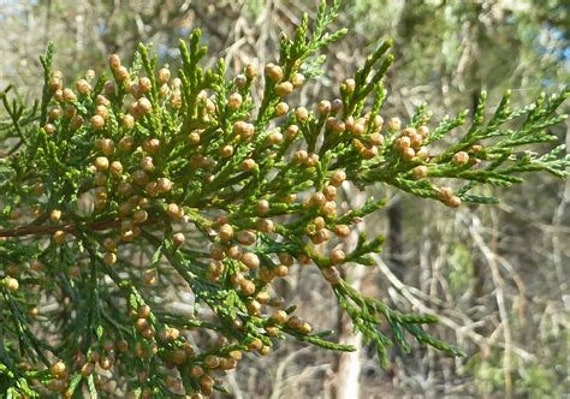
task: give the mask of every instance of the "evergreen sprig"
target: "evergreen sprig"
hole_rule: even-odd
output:
[[[296,267],[317,267],[341,306],[351,318],[355,329],[376,346],[382,364],[387,365],[387,349],[394,344],[410,351],[409,337],[456,356],[462,352],[427,333],[425,326],[438,321],[432,316],[403,313],[376,298],[365,297],[347,283],[343,272],[355,264],[375,266],[371,254],[380,252],[384,237],[359,236],[355,248],[347,253],[343,248],[355,233],[355,225],[386,203],[370,197],[363,206],[345,210],[339,188],[351,185],[364,189],[381,182],[455,208],[463,202],[494,203],[496,198],[468,193],[479,184],[508,186],[521,181],[520,172],[545,171],[564,178],[570,161],[562,146],[550,150],[542,145],[556,140],[548,129],[566,118],[555,113],[570,92],[541,97],[529,106],[511,109],[508,93],[490,116],[484,93],[468,128],[466,111],[436,123],[430,122],[427,104],[420,106],[406,127],[400,119],[383,116],[382,106],[388,94],[381,80],[393,61],[390,41],[380,45],[353,77],[339,86],[339,98],[319,100],[312,108],[292,102],[290,95],[308,83],[323,63],[318,51],[346,34],[344,29],[329,31],[339,11],[340,0],[328,8],[323,0],[313,25],[305,15],[291,40],[283,35],[278,63],[268,63],[261,71],[253,64],[231,78],[222,59],[211,68],[201,67],[207,53],[198,30],[179,45],[181,65],[177,72],[159,64],[150,47],[140,46],[132,66],[124,66],[116,54],[109,57],[110,74],[89,72],[67,88],[63,73],[53,68],[53,44],[42,59],[45,83],[40,105],[26,106],[6,88],[0,95],[3,111],[0,123],[0,332],[4,344],[0,349],[0,391],[9,397],[77,396],[86,391],[95,397],[107,380],[116,379],[119,390],[143,397],[208,395],[225,390],[219,376],[237,367],[244,353],[269,354],[275,342],[287,337],[332,350],[349,351],[355,348],[337,343],[331,331],[314,332],[311,323],[297,315],[295,305],[274,294],[275,283]],[[192,304],[176,311],[164,302],[178,291],[190,293]],[[252,92],[262,85],[262,103],[256,105]],[[542,153],[528,151],[530,143]]]

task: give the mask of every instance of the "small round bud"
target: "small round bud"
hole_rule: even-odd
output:
[[[326,222],[324,218],[320,216],[318,216],[312,222],[316,229],[317,230],[321,230],[326,227]]]
[[[137,88],[140,92],[144,93],[148,93],[152,89],[152,84],[151,80],[147,77],[141,77],[138,82],[138,86],[136,88],[135,86],[135,90],[131,89],[131,93],[136,96],[137,92],[136,94]],[[134,85],[130,86],[133,87]]]
[[[214,260],[220,261],[226,258],[226,253],[224,249],[224,246],[216,244],[212,244],[210,247],[209,254],[210,252],[210,257]]]
[[[140,115],[144,115],[148,113],[152,108],[152,106],[149,100],[145,97],[142,97],[136,101],[136,110]]]
[[[294,88],[298,88],[302,86],[305,82],[305,77],[302,73],[296,72],[291,78],[291,82]]]
[[[131,175],[132,180],[136,185],[140,186],[144,186],[148,183],[149,179],[149,178],[145,171],[138,169],[140,170],[135,170]]]
[[[350,227],[346,225],[338,225],[334,227],[334,231],[335,235],[341,238],[344,238],[349,236],[351,232]]]
[[[272,270],[268,269],[264,267],[261,267],[258,272],[258,276],[260,280],[262,280],[265,284],[269,284],[270,283],[274,280],[275,276]]]
[[[120,57],[116,54],[113,54],[109,56],[109,64],[111,69],[114,70],[118,69],[119,65],[120,67],[121,65]]]
[[[103,257],[103,261],[106,265],[110,266],[114,265],[117,261],[117,255],[113,252],[106,252]]]
[[[130,114],[126,114],[121,120],[121,126],[127,130],[129,130],[133,129],[135,125],[135,121],[134,117]]]
[[[322,115],[324,115],[328,114],[331,110],[331,105],[330,101],[326,100],[323,100],[318,103],[317,108],[318,112]]]
[[[60,221],[62,213],[61,210],[57,209],[53,209],[50,214],[50,220],[52,223],[56,223]]]
[[[350,93],[354,92],[356,83],[355,84],[355,80],[351,78],[347,78],[343,83],[341,87],[345,92],[350,94]]]
[[[246,141],[252,138],[254,134],[255,130],[255,128],[253,124],[245,122],[246,121],[238,121],[234,123],[233,128],[233,133],[239,136],[242,140]]]
[[[244,279],[239,284],[240,290],[244,295],[249,296],[253,295],[256,291],[256,287],[254,282],[250,280]]]
[[[321,206],[325,204],[327,200],[325,196],[322,192],[318,191],[311,196],[311,204],[315,206]]]
[[[288,317],[288,314],[283,310],[277,310],[272,314],[271,319],[272,321],[277,324],[283,324],[287,321]]]
[[[83,124],[84,123],[84,119],[79,115],[75,115],[71,120],[70,122],[70,126],[72,130],[76,130],[80,128]]]
[[[59,90],[55,90],[53,95],[55,99],[55,100],[59,101],[63,101],[63,90],[61,89],[57,89]]]
[[[142,145],[143,150],[148,153],[153,154],[157,153],[160,147],[160,143],[159,139],[155,138],[151,138],[151,139],[145,141]]]
[[[416,133],[409,135],[410,139],[410,143],[411,147],[415,149],[419,149],[422,145],[423,143],[423,139],[421,135],[417,133]]]
[[[100,141],[100,148],[102,153],[106,156],[110,156],[114,153],[114,149],[115,147],[114,143],[111,139],[107,138],[105,138]]]
[[[7,276],[3,279],[3,283],[6,288],[11,292],[16,292],[19,288],[19,282],[17,279],[10,276]]]
[[[246,77],[251,80],[258,76],[258,70],[256,66],[252,64],[247,64],[244,71]]]
[[[241,164],[241,169],[246,172],[249,172],[255,169],[257,165],[257,164],[253,159],[249,158],[247,159],[245,159]]]
[[[328,129],[330,129],[331,133],[335,134],[339,134],[345,131],[346,127],[345,123],[344,122],[333,117],[329,117],[327,120],[326,125]]]
[[[192,131],[188,136],[188,141],[192,144],[196,145],[200,143],[201,138],[200,133],[199,131]]]
[[[102,129],[105,125],[105,120],[102,116],[98,115],[94,115],[93,117],[92,115],[90,122],[93,129],[97,130]]]
[[[218,236],[222,242],[229,241],[233,238],[234,234],[234,231],[232,226],[226,223],[219,227]]]
[[[317,231],[315,235],[311,237],[310,237],[312,242],[317,245],[322,244],[330,240],[331,238],[331,232],[327,229],[324,229]]]
[[[285,102],[280,102],[275,106],[274,110],[274,114],[277,118],[278,117],[285,115],[289,110],[289,105]]]
[[[170,80],[171,74],[170,70],[167,68],[160,68],[158,72],[158,81],[162,84],[166,84]]]
[[[81,371],[82,376],[86,378],[93,374],[94,369],[95,367],[93,363],[91,362],[86,362],[81,368],[80,373]]]
[[[103,246],[107,251],[114,252],[117,248],[118,243],[116,239],[109,237],[108,237],[104,239],[102,243]]]
[[[170,85],[169,87],[166,83],[161,86],[160,85],[160,90],[158,91],[158,95],[160,98],[164,98],[169,96],[170,94]]]
[[[421,135],[423,139],[426,139],[428,137],[429,133],[429,129],[427,126],[423,125],[422,125],[418,127],[417,132],[417,133]]]
[[[291,328],[296,330],[297,329],[302,325],[303,321],[299,316],[293,315],[291,316],[290,316],[286,322],[287,326]]]
[[[166,177],[159,177],[157,181],[157,186],[159,191],[163,193],[169,192],[175,184],[171,180]]]
[[[96,158],[93,164],[98,171],[104,171],[108,169],[109,167],[109,162],[108,158],[104,156],[101,156]]]
[[[410,138],[417,133],[416,129],[412,127],[408,127],[404,129],[401,134],[404,136],[410,137]]]
[[[407,161],[411,161],[416,155],[416,153],[414,149],[412,148],[407,148],[403,150],[402,154],[402,158]]]
[[[401,121],[399,118],[395,117],[391,118],[390,118],[387,123],[387,126],[390,131],[396,131],[400,130],[401,126]]]
[[[228,107],[232,110],[238,110],[241,106],[243,102],[243,100],[241,94],[234,92],[228,98],[227,103]]]
[[[239,88],[241,89],[245,87],[247,83],[247,77],[243,74],[239,74],[235,77],[234,81],[235,85]]]
[[[55,132],[55,127],[54,125],[50,123],[46,123],[43,128],[46,133],[46,134],[51,135]]]
[[[462,202],[460,198],[454,195],[450,197],[444,202],[447,206],[455,208],[460,206]]]
[[[48,117],[49,115],[50,119],[54,120],[58,119],[61,115],[62,114],[61,109],[60,107],[52,107],[48,112]]]
[[[275,230],[275,224],[272,220],[268,219],[260,219],[257,223],[257,227],[259,231],[266,233],[273,233]]]
[[[76,84],[76,91],[82,95],[89,95],[92,89],[92,88],[88,81],[84,79],[79,79]]]
[[[251,245],[255,244],[256,240],[256,236],[254,231],[248,230],[242,230],[238,232],[236,237],[239,243],[243,245]]]
[[[283,264],[287,266],[292,266],[294,262],[294,258],[293,257],[290,253],[284,252],[280,253],[279,252],[278,258],[279,256],[279,261]]]
[[[155,168],[155,166],[153,162],[153,158],[149,156],[146,156],[142,158],[140,162],[140,167],[146,172],[150,172],[154,170]]]
[[[230,257],[232,259],[236,259],[234,260],[240,259],[243,254],[243,249],[241,246],[237,245],[233,245],[228,248],[226,252],[229,258]]]
[[[64,101],[69,102],[75,101],[77,98],[75,93],[69,88],[65,88],[62,93],[62,97]]]
[[[334,284],[338,284],[341,280],[340,271],[334,266],[333,266],[323,269],[322,268],[322,273],[326,281],[334,285]]]
[[[253,299],[248,302],[246,306],[248,311],[249,316],[250,315],[259,316],[261,311],[261,305],[257,300]]]
[[[457,166],[463,166],[469,163],[469,156],[467,152],[463,151],[458,151],[460,152],[455,153],[452,159],[452,163]]]
[[[297,135],[299,131],[299,127],[296,125],[291,125],[287,127],[284,132],[285,138],[288,140],[293,140]]]
[[[483,146],[480,144],[475,144],[471,146],[470,150],[473,154],[477,154],[479,152],[483,150]]]
[[[106,96],[111,97],[115,96],[116,92],[116,87],[114,82],[112,81],[106,81],[104,85],[103,91],[105,95]]]
[[[239,273],[232,274],[230,278],[231,283],[235,285],[240,285],[244,280],[245,282],[245,278],[243,274],[238,272]]]
[[[283,278],[289,275],[289,267],[285,265],[282,264],[277,266],[273,269],[273,273],[276,277]]]
[[[306,162],[308,158],[308,154],[307,151],[303,150],[297,150],[293,155],[293,156],[292,160],[297,163],[300,164],[302,164]]]
[[[175,203],[169,203],[166,207],[166,212],[168,216],[174,219],[179,219],[183,217],[184,213],[182,209]]]
[[[50,87],[54,92],[62,89],[63,83],[62,78],[58,76],[54,73],[50,79],[48,83]]]
[[[283,78],[283,71],[281,67],[272,63],[268,63],[265,69],[265,73],[266,77],[275,82],[280,82]]]
[[[211,114],[215,112],[217,108],[215,103],[210,99],[206,99],[206,106],[205,106],[207,113]]]
[[[330,178],[330,183],[332,186],[339,187],[346,178],[346,175],[344,171],[340,170],[335,170],[332,174]]]
[[[110,166],[109,170],[112,176],[117,178],[121,176],[123,172],[123,167],[121,162],[119,161],[113,161]]]
[[[242,256],[240,260],[248,269],[255,269],[259,268],[260,264],[260,262],[259,258],[255,253],[251,252],[245,252]]]
[[[172,235],[172,241],[175,247],[178,247],[184,244],[185,240],[185,237],[183,233],[181,232],[177,232]]]
[[[328,201],[334,201],[336,198],[337,193],[337,189],[335,186],[331,185],[326,185],[328,186],[323,187],[323,193]]]
[[[100,116],[107,120],[109,116],[109,110],[106,106],[102,105],[97,105],[95,110],[95,114]]]
[[[284,82],[279,83],[275,89],[276,93],[281,97],[285,97],[289,95],[293,92],[294,88],[293,84],[292,83],[288,81],[284,81]]]
[[[410,148],[411,142],[410,138],[406,136],[404,136],[397,138],[394,142],[394,146],[397,151],[401,153],[403,153],[406,149]]]
[[[307,121],[309,117],[309,113],[307,109],[304,107],[299,107],[295,109],[295,115],[297,120],[302,122]]]
[[[183,104],[181,95],[179,91],[173,91],[172,95],[170,99],[170,103],[173,108],[177,109],[181,108],[182,104]]]
[[[384,136],[377,132],[370,134],[369,140],[370,144],[374,145],[375,146],[380,146],[384,144]]]
[[[417,179],[422,179],[427,177],[429,173],[428,167],[424,165],[420,165],[415,167],[414,167],[411,172],[414,179],[419,180]]]
[[[61,379],[65,378],[67,371],[66,364],[61,361],[59,361],[51,365],[50,370],[50,374],[54,377],[60,379]]]
[[[427,159],[429,155],[428,151],[426,147],[422,146],[416,152],[416,157],[420,160],[425,160]]]
[[[442,186],[437,189],[438,193],[438,197],[441,201],[445,202],[454,195],[453,190],[452,188],[446,186]]]
[[[373,119],[370,122],[371,125],[373,129],[378,130],[379,130],[383,127],[384,121],[384,119],[379,115],[375,115]]]
[[[258,201],[256,205],[256,213],[261,215],[269,211],[270,207],[269,201],[266,200],[266,199],[262,199]]]
[[[306,161],[306,165],[309,167],[314,167],[318,166],[319,160],[319,155],[315,153],[309,153]]]
[[[331,251],[330,258],[332,263],[336,265],[343,263],[346,258],[346,256],[345,252],[341,249],[335,249]]]
[[[130,152],[134,147],[135,139],[131,136],[124,136],[119,140],[118,147],[119,151],[124,152]]]
[[[303,322],[298,328],[297,330],[302,334],[306,334],[305,335],[309,334],[313,331],[313,327],[307,322]]]
[[[119,66],[115,71],[115,75],[116,79],[120,82],[127,82],[127,86],[130,78],[130,76],[129,72],[127,68],[123,66]]]
[[[226,145],[225,145],[219,149],[219,154],[224,158],[228,158],[232,156],[234,152],[234,148],[232,145],[228,144]]]

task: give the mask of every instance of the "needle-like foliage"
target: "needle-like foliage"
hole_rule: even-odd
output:
[[[72,85],[53,65],[54,45],[41,60],[46,72],[42,100],[28,108],[8,87],[0,95],[3,110],[0,121],[0,327],[0,392],[7,398],[96,395],[108,381],[116,381],[115,388],[141,397],[206,396],[224,388],[219,376],[238,366],[244,351],[269,355],[275,342],[288,337],[331,350],[348,351],[355,349],[335,342],[333,331],[315,332],[315,327],[296,313],[294,305],[274,293],[274,284],[296,266],[318,268],[341,306],[351,318],[355,330],[376,346],[382,364],[387,365],[386,349],[394,344],[408,351],[410,338],[457,356],[461,351],[429,334],[425,326],[438,321],[431,315],[408,314],[390,307],[383,299],[365,297],[345,281],[342,272],[356,264],[374,266],[370,254],[379,253],[384,239],[361,236],[352,252],[341,249],[359,221],[384,206],[384,201],[371,198],[360,208],[343,209],[336,191],[344,184],[362,189],[381,183],[458,208],[463,202],[492,203],[497,199],[480,193],[481,185],[508,186],[522,181],[521,172],[548,172],[564,178],[570,161],[561,147],[543,146],[557,140],[548,130],[566,117],[555,113],[570,92],[541,97],[527,107],[511,109],[507,93],[493,112],[483,96],[470,123],[466,111],[442,121],[431,121],[427,105],[421,106],[410,122],[383,115],[382,104],[388,95],[381,80],[393,61],[390,42],[380,44],[354,76],[339,84],[339,97],[311,105],[295,104],[290,96],[319,75],[323,60],[318,51],[347,32],[327,30],[339,11],[340,1],[327,8],[323,0],[314,24],[305,15],[292,38],[282,37],[279,59],[260,68],[248,64],[239,75],[230,76],[222,59],[209,70],[201,66],[207,51],[197,30],[180,43],[180,70],[160,67],[150,48],[141,46],[133,66],[124,66],[116,55],[109,56],[110,74],[89,71]],[[167,306],[173,290],[191,292],[194,306],[181,312]],[[259,104],[251,93],[257,89],[264,93]]]

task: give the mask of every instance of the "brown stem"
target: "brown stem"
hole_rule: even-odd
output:
[[[115,219],[113,220],[107,220],[88,223],[85,223],[79,226],[72,224],[50,226],[44,225],[29,225],[13,228],[15,229],[0,230],[0,238],[9,237],[20,237],[28,235],[43,235],[52,234],[59,230],[63,230],[67,233],[75,234],[79,230],[87,229],[93,231],[98,231],[117,227],[121,224],[119,219]]]

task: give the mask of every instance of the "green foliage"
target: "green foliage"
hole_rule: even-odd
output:
[[[218,376],[238,365],[244,351],[267,355],[276,341],[289,337],[331,350],[348,351],[354,348],[336,343],[330,331],[314,333],[312,325],[295,314],[295,305],[275,295],[274,284],[294,267],[318,267],[341,306],[351,317],[356,331],[375,344],[382,364],[387,365],[386,348],[395,344],[408,351],[410,338],[457,356],[462,352],[430,335],[424,327],[438,321],[432,316],[401,313],[379,299],[364,297],[343,280],[343,270],[354,264],[374,265],[369,255],[380,251],[383,239],[360,236],[355,249],[348,253],[343,250],[356,223],[382,207],[385,201],[370,198],[361,208],[342,209],[336,188],[352,184],[362,189],[381,182],[455,208],[463,202],[493,203],[496,198],[471,193],[480,185],[508,186],[521,181],[520,172],[544,171],[563,177],[570,160],[560,156],[561,146],[541,155],[527,150],[527,146],[551,142],[556,138],[547,129],[566,118],[555,113],[570,91],[538,99],[527,107],[510,110],[508,94],[489,116],[483,94],[472,123],[466,128],[467,112],[432,125],[426,105],[405,125],[397,118],[384,118],[380,114],[387,93],[381,80],[393,61],[390,42],[382,43],[357,72],[339,86],[339,98],[321,101],[311,110],[287,98],[318,73],[323,60],[317,52],[346,33],[326,30],[338,14],[340,1],[327,8],[323,0],[313,25],[305,15],[291,40],[283,35],[278,63],[265,65],[262,80],[256,67],[248,64],[240,75],[229,78],[223,60],[208,70],[200,65],[207,52],[197,30],[180,47],[181,67],[173,77],[168,67],[157,67],[157,57],[143,45],[129,69],[114,54],[109,58],[111,75],[88,73],[72,88],[65,87],[62,73],[53,69],[53,45],[41,60],[46,74],[41,104],[27,108],[6,89],[0,96],[6,114],[1,122],[0,195],[0,333],[5,344],[0,350],[0,388],[8,395],[37,397],[56,392],[79,397],[83,389],[93,394],[110,380],[142,397],[193,394],[211,395],[216,390],[225,390]],[[191,291],[195,304],[182,315],[165,305],[172,291]],[[264,94],[258,105],[251,92],[259,89]],[[380,332],[384,323],[392,334]]]

